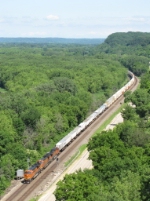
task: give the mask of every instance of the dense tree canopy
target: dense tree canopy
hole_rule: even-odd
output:
[[[11,179],[15,177],[16,171],[18,168],[26,169],[28,164],[26,159],[30,157],[30,164],[34,163],[39,158],[48,151],[55,146],[58,141],[86,118],[90,113],[96,109],[111,95],[127,81],[127,70],[117,61],[111,58],[101,59],[96,56],[96,46],[91,45],[55,44],[0,44],[0,54],[1,58],[0,69],[0,129],[0,155],[4,157],[5,163],[1,163],[0,172],[4,187],[3,189],[8,185]],[[5,171],[6,162],[11,167],[9,171]],[[6,159],[10,156],[12,162],[10,165]]]
[[[100,47],[102,52],[107,54],[101,54],[97,53],[97,58],[103,58],[112,57],[121,62],[126,67],[132,71],[137,75],[142,75],[141,80],[141,87],[134,93],[126,93],[125,96],[126,107],[122,111],[122,115],[124,119],[123,123],[118,125],[113,131],[104,131],[99,133],[90,140],[88,144],[88,149],[90,152],[89,158],[92,159],[94,168],[89,171],[98,180],[99,192],[94,200],[109,201],[146,201],[150,200],[150,195],[149,191],[150,185],[150,169],[149,165],[150,149],[150,111],[149,107],[150,99],[150,74],[148,70],[149,55],[150,49],[150,33],[134,33],[130,32],[128,33],[118,33],[110,35]],[[60,184],[57,191],[56,189],[56,195],[62,190]],[[68,177],[69,181],[66,182],[69,183],[71,177]],[[63,187],[64,191],[67,188]],[[64,179],[64,186],[66,184]]]
[[[70,201],[68,200],[77,201],[98,201],[97,194],[99,194],[98,179],[97,181],[96,177],[92,176],[92,174],[87,171],[87,172],[78,171],[77,173],[74,173],[70,175],[66,175],[64,179],[61,181],[57,183],[57,191],[55,192],[56,198],[57,201]]]

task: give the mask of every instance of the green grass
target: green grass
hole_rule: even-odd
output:
[[[86,148],[86,146],[88,145],[85,144],[81,145],[81,146],[77,152],[65,163],[65,167],[67,167],[71,165],[78,157],[79,159],[79,157],[83,152]]]
[[[37,198],[33,198],[29,201],[38,201],[40,197],[40,196],[35,197]]]
[[[78,157],[79,151],[78,151],[66,162],[65,163],[65,167],[67,167],[72,164],[74,160]]]
[[[87,146],[88,145],[84,144],[79,148],[80,154],[81,155],[86,148]]]

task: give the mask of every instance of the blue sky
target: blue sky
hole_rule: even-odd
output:
[[[150,0],[52,0],[4,0],[0,0],[0,37],[51,37],[74,38],[105,38],[112,33],[118,32],[137,31],[146,32],[150,32]]]

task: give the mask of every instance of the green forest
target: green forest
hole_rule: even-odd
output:
[[[101,201],[110,200],[148,200],[149,177],[148,156],[150,152],[149,147],[149,142],[150,82],[148,69],[149,65],[150,37],[150,33],[118,33],[110,35],[103,43],[98,45],[92,44],[79,44],[13,43],[0,43],[0,182],[0,193],[1,195],[10,184],[11,180],[15,178],[17,169],[26,169],[28,165],[27,160],[29,157],[31,165],[35,162],[48,151],[55,146],[56,143],[103,103],[109,97],[126,83],[128,79],[127,74],[128,69],[132,71],[136,75],[141,77],[141,88],[132,94],[128,93],[126,96],[126,102],[131,101],[136,105],[135,109],[128,107],[123,111],[124,123],[116,128],[114,132],[109,132],[104,135],[98,135],[89,142],[88,147],[94,167],[92,171],[87,170],[83,172],[67,176],[56,191],[56,199],[61,201],[64,195],[64,200],[103,200]],[[64,189],[67,183],[72,181],[73,193],[63,195]],[[74,186],[78,186],[79,197],[73,197],[77,195]]]
[[[57,188],[55,192],[56,200],[59,201],[78,201],[124,201],[150,201],[150,118],[150,82],[149,59],[148,51],[150,51],[150,34],[146,33],[118,33],[110,35],[99,48],[101,53],[110,58],[114,58],[127,68],[129,64],[129,69],[141,78],[140,87],[133,93],[127,92],[125,95],[125,107],[121,112],[124,119],[124,122],[120,124],[113,130],[98,132],[94,136],[89,142],[87,146],[90,153],[89,159],[91,159],[93,164],[93,169],[91,170],[78,171],[75,173],[68,175],[61,181],[57,183]],[[132,103],[134,107],[129,104],[127,103]]]
[[[141,87],[133,94],[127,92],[125,101],[126,103],[131,102],[137,107],[133,107],[127,104],[124,110],[121,111],[124,119],[123,123],[118,125],[114,130],[103,131],[92,138],[88,144],[88,149],[90,153],[89,158],[92,160],[94,168],[91,170],[80,171],[64,177],[63,181],[58,182],[56,192],[55,190],[56,200],[58,201],[62,200],[67,201],[71,200],[72,201],[110,201],[150,201],[150,127],[149,115],[150,117],[150,73],[146,73],[141,80]]]
[[[0,108],[0,155],[1,165],[0,173],[1,179],[0,186],[1,192],[9,185],[11,180],[15,177],[17,169],[26,169],[28,165],[27,160],[30,159],[30,166],[52,148],[64,136],[87,117],[90,113],[100,106],[104,101],[127,81],[127,69],[122,66],[118,61],[110,59],[99,59],[93,52],[95,46],[87,45],[45,44],[1,44],[0,47]]]

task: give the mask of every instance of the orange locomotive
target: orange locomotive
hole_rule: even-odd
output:
[[[24,176],[24,181],[25,183],[29,183],[40,174],[42,170],[46,168],[59,154],[59,152],[60,152],[58,148],[53,148],[51,151],[46,154],[39,160],[38,161],[38,162],[33,165],[27,170],[25,171]]]
[[[40,165],[38,162],[36,163],[29,168],[29,169],[25,171],[24,176],[24,182],[28,182],[29,184],[37,175],[38,177],[38,175],[40,172],[40,167],[39,169]]]
[[[53,148],[51,151],[46,154],[39,160],[38,161],[39,165],[40,163],[40,168],[41,170],[46,168],[56,157],[57,159],[57,157],[59,154],[59,149],[57,148]]]

